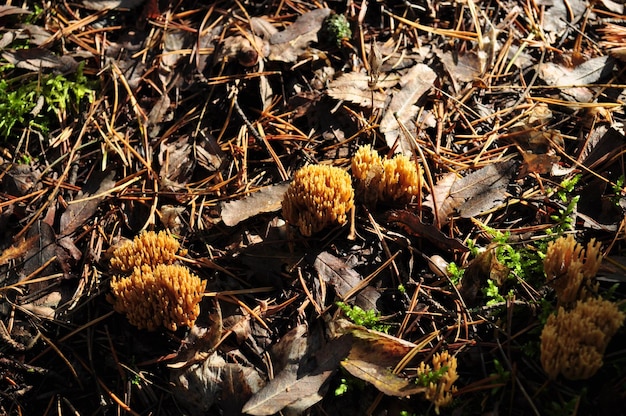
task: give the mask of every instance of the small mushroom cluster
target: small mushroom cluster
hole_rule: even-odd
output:
[[[353,208],[355,194],[350,175],[339,168],[326,165],[308,165],[298,170],[295,174],[293,180],[283,198],[282,211],[287,222],[298,227],[302,235],[309,236],[333,224],[341,225],[347,222],[347,212]],[[359,148],[352,160],[352,173],[357,186],[357,193],[367,205],[372,205],[379,201],[399,203],[409,203],[414,196],[420,196],[422,184],[421,168],[404,155],[397,155],[391,159],[382,159],[370,145]]]
[[[180,326],[192,327],[200,312],[199,304],[202,299],[206,283],[184,266],[175,264],[179,243],[171,236],[164,232],[144,232],[132,241],[124,244],[115,250],[111,262],[112,268],[122,273],[111,278],[111,294],[106,297],[117,312],[125,314],[129,322],[140,329],[153,331],[162,326],[169,330],[174,331]]]
[[[561,237],[548,245],[544,262],[544,269],[549,284],[556,292],[559,304],[570,304],[579,299],[585,299],[596,294],[598,285],[594,281],[602,259],[600,248],[600,244],[593,239],[588,243],[586,250],[570,235]]]
[[[425,393],[425,398],[430,401],[435,405],[435,412],[439,415],[439,408],[447,406],[452,402],[454,392],[458,389],[454,384],[458,378],[457,367],[457,361],[456,357],[450,355],[448,351],[443,351],[433,355],[432,362],[432,367],[422,361],[417,370],[418,376],[422,376],[434,373],[440,375],[436,382],[429,382]]]
[[[369,145],[359,147],[352,160],[352,173],[356,181],[358,195],[362,196],[366,204],[372,205],[379,201],[401,203],[407,203],[415,196],[420,196],[422,184],[422,174],[421,169],[417,163],[411,161],[409,157],[399,154],[390,159],[383,158]]]
[[[308,165],[298,170],[295,174],[293,180],[285,194],[282,203],[282,211],[286,221],[298,227],[302,235],[309,236],[320,231],[331,224],[343,224],[347,222],[347,213],[352,209],[354,202],[354,193],[349,174],[340,168],[324,165]]]
[[[571,310],[567,311],[563,307],[559,307],[558,312],[549,317],[542,331],[541,338],[541,363],[544,370],[550,379],[555,379],[560,374],[571,380],[580,380],[587,379],[594,375],[603,365],[603,355],[610,340],[624,322],[625,316],[613,302],[597,298],[590,298],[586,300],[579,300]]]
[[[111,267],[116,270],[125,273],[131,272],[135,268],[145,265],[172,264],[176,261],[176,254],[179,250],[180,246],[179,242],[164,231],[158,233],[152,232],[144,232],[134,238],[132,242],[129,241],[123,244],[115,250],[110,262]]]

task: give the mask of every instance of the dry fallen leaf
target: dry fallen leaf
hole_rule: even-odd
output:
[[[172,391],[173,395],[192,416],[206,415],[210,409],[219,397],[221,381],[221,374],[223,369],[227,364],[225,360],[216,352],[215,352],[202,362],[178,369],[172,369],[170,372],[170,381],[173,386]]]
[[[400,82],[400,75],[396,74],[390,74],[379,77],[375,88],[370,87],[370,77],[367,73],[350,72],[342,75],[330,83],[327,90],[327,94],[331,97],[340,100],[348,101],[367,108],[384,108],[388,94],[380,90],[388,89],[396,85]]]
[[[348,334],[352,340],[350,352],[347,358],[341,362],[342,367],[352,375],[375,386],[379,390],[387,395],[403,397],[425,391],[425,388],[414,383],[414,381],[392,372],[392,370],[416,345],[396,337],[349,323],[340,319],[337,323],[338,332]]]
[[[55,55],[47,49],[39,48],[30,48],[28,49],[21,49],[13,51],[4,51],[1,56],[10,63],[20,68],[35,72],[48,69],[51,69],[61,73],[71,73],[75,71],[78,66],[78,62],[71,57],[66,55],[60,56]]]
[[[306,13],[298,17],[295,22],[282,31],[273,34],[270,38],[270,60],[286,62],[295,62],[306,50],[311,42],[317,42],[318,38],[318,33],[322,26],[324,19],[330,14],[331,10],[326,8],[319,8]]]
[[[226,202],[222,204],[221,218],[226,226],[234,226],[247,219],[258,214],[277,211],[281,208],[283,196],[289,186],[288,182],[279,184],[263,188],[259,191],[241,199],[233,201]]]
[[[322,252],[316,257],[313,265],[321,279],[327,284],[333,287],[337,295],[341,299],[363,280],[362,276],[349,266],[341,259],[327,252]],[[359,292],[355,298],[355,304],[365,310],[377,310],[376,303],[381,294],[372,287],[368,286]]]
[[[488,165],[461,178],[452,173],[447,175],[435,185],[433,192],[435,196],[435,204],[433,204],[433,198],[430,194],[424,203],[425,206],[437,211],[437,215],[441,224],[446,224],[456,209],[463,218],[471,218],[497,206],[505,200],[507,187],[513,175],[515,166],[515,161],[507,161]]]
[[[417,215],[407,211],[401,210],[399,211],[392,211],[388,216],[387,221],[397,223],[405,229],[411,235],[425,238],[443,250],[457,250],[463,252],[469,251],[469,248],[457,239],[451,238],[442,233],[438,228],[433,225],[424,224]]]
[[[351,345],[351,338],[347,336],[336,338],[324,344],[323,331],[312,329],[304,336],[301,324],[285,336],[282,341],[289,342],[288,355],[289,359],[282,371],[263,388],[258,392],[244,405],[242,412],[252,415],[271,415],[284,410],[291,413],[300,414],[322,399],[328,386],[326,382],[338,368],[339,363],[346,357]]]
[[[93,216],[102,200],[106,197],[106,193],[115,186],[115,171],[110,171],[107,176],[103,178],[95,175],[85,187],[84,192],[79,193],[75,200],[71,201],[65,212],[61,215],[60,224],[61,235],[66,236],[71,234]]]
[[[493,280],[498,286],[502,285],[509,275],[510,271],[504,264],[500,263],[496,256],[496,245],[491,245],[470,262],[466,269],[462,279],[458,286],[458,290],[466,305],[471,306],[476,306],[481,289],[487,286],[487,279]]]
[[[391,148],[395,148],[396,141],[398,141],[397,151],[407,155],[411,155],[413,147],[411,143],[405,138],[399,123],[406,125],[410,124],[411,120],[415,118],[419,110],[415,104],[424,94],[430,90],[437,77],[436,73],[429,67],[424,64],[417,64],[403,74],[400,83],[401,89],[393,94],[389,107],[386,109],[380,124],[380,132],[384,134],[387,145]]]
[[[590,59],[574,68],[568,68],[561,65],[549,62],[540,66],[539,75],[548,85],[557,87],[562,86],[571,88],[560,88],[560,94],[566,99],[579,102],[590,102],[596,97],[595,93],[584,86],[592,84],[611,75],[615,60],[608,56],[601,56],[599,57]]]

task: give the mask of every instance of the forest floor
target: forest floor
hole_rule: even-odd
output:
[[[626,414],[626,245],[625,94],[626,26],[623,2],[608,0],[319,1],[311,0],[220,1],[96,0],[39,2],[27,0],[0,6],[0,398],[0,414],[283,415],[405,415],[448,414],[521,415]],[[136,289],[157,275],[158,266],[120,271],[121,247],[152,230],[181,247],[171,259],[179,269],[165,269],[159,293]],[[163,299],[173,299],[190,319],[154,327],[143,322],[175,314]],[[196,297],[171,286],[178,273],[202,285]],[[315,178],[291,179],[306,165],[322,165]],[[115,290],[119,281],[129,285],[125,296]],[[375,160],[363,172],[359,157]]]

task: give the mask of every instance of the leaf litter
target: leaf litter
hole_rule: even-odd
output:
[[[547,244],[568,233],[582,243],[595,239],[602,245],[605,262],[598,275],[598,295],[624,304],[624,94],[623,51],[626,46],[622,5],[611,1],[499,2],[497,7],[483,2],[328,2],[324,9],[314,2],[168,2],[130,1],[0,5],[1,120],[0,168],[0,372],[0,414],[50,414],[50,409],[81,414],[108,412],[132,414],[397,414],[517,412],[521,414],[607,412],[620,406],[623,327],[606,350],[603,367],[589,381],[547,380],[540,361],[542,326],[559,303],[541,268]],[[282,217],[281,203],[290,178],[304,165],[322,163],[350,171],[352,157],[361,145],[370,145],[384,158],[400,152],[424,168],[422,193],[408,202],[366,206],[358,194],[348,222],[306,238]],[[147,229],[170,231],[183,248],[175,260],[207,281],[200,317],[191,329],[138,331],[105,300],[114,272],[108,262],[116,247]],[[386,333],[346,321],[357,308]],[[433,369],[444,352],[459,365]],[[454,366],[454,388],[442,381]]]

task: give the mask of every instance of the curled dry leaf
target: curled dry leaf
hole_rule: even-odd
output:
[[[438,228],[433,225],[424,224],[418,216],[410,212],[403,210],[399,211],[392,211],[388,216],[387,221],[396,223],[406,230],[405,231],[414,236],[422,237],[427,239],[432,243],[444,250],[455,250],[463,252],[469,251],[469,248],[457,239],[451,238],[442,233]]]
[[[412,343],[390,335],[367,329],[340,319],[335,323],[336,332],[345,336],[349,336],[352,341],[350,351],[346,359],[341,362],[342,367],[352,375],[375,386],[379,390],[387,395],[403,397],[426,391],[426,387],[418,386],[414,381],[396,374],[391,371],[416,345]]]
[[[506,189],[514,173],[515,161],[508,161],[491,164],[461,178],[453,173],[448,174],[436,184],[431,195],[426,198],[424,205],[436,211],[441,225],[448,222],[450,216],[457,210],[463,218],[471,218],[491,209],[504,202],[506,195]]]
[[[2,57],[10,63],[20,68],[35,72],[41,71],[43,69],[50,69],[62,73],[72,73],[77,69],[78,63],[71,57],[66,55],[62,56],[58,56],[46,49],[40,48],[30,48],[26,49],[21,49],[13,51],[6,51],[2,53]]]
[[[277,211],[281,208],[281,204],[284,194],[289,186],[287,182],[263,188],[259,191],[241,199],[233,201],[226,202],[222,204],[221,218],[226,226],[234,226],[247,219],[258,214]]]
[[[241,411],[251,415],[271,415],[283,410],[300,414],[322,399],[328,387],[327,381],[337,370],[340,362],[347,356],[351,346],[351,340],[348,336],[339,337],[325,343],[322,330],[311,329],[305,337],[306,330],[300,325],[282,338],[281,342],[289,343],[287,350],[288,361],[285,367],[262,389],[250,398]]]
[[[269,59],[272,60],[286,62],[295,62],[307,49],[310,43],[318,41],[318,33],[322,26],[324,19],[330,14],[331,10],[326,8],[321,8],[306,13],[298,17],[295,22],[282,31],[273,34],[270,38],[270,52]]]
[[[115,171],[110,171],[104,178],[99,175],[94,175],[85,187],[84,191],[80,192],[74,200],[70,202],[68,207],[61,216],[60,223],[60,228],[63,236],[67,236],[71,234],[93,216],[99,205],[104,199],[109,191],[115,186]]]
[[[355,287],[359,285],[363,280],[362,276],[349,266],[341,259],[327,252],[322,252],[316,257],[313,265],[318,273],[320,279],[334,288],[337,295],[341,299]],[[366,286],[363,290],[358,293],[355,299],[355,304],[365,310],[377,310],[376,303],[381,294],[371,286]],[[324,306],[324,299],[319,299],[320,304]]]
[[[388,94],[380,90],[390,88],[396,85],[400,82],[400,75],[396,74],[389,74],[384,76],[380,76],[375,89],[371,88],[369,84],[372,77],[365,73],[351,72],[342,75],[330,83],[327,90],[329,96],[338,100],[345,100],[364,107],[371,108],[384,108]]]
[[[403,74],[400,82],[401,88],[398,92],[394,93],[390,103],[384,114],[380,124],[380,132],[384,134],[387,145],[391,148],[395,148],[396,141],[398,141],[397,151],[410,156],[412,153],[413,146],[403,135],[399,123],[406,125],[410,124],[410,121],[415,118],[419,110],[415,104],[424,94],[430,90],[437,77],[436,73],[429,67],[424,64],[417,64]]]

